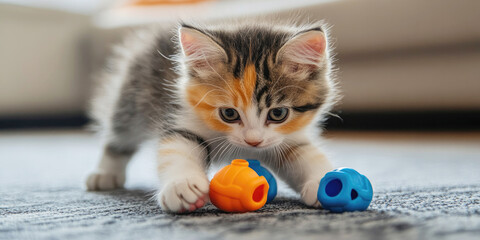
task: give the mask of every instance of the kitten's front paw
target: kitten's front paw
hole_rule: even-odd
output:
[[[86,182],[87,190],[92,191],[100,191],[111,190],[123,187],[125,182],[125,174],[112,173],[102,172],[98,171],[100,172],[95,172],[90,174],[88,177]]]
[[[209,183],[205,176],[196,176],[194,177],[190,177],[180,180],[175,180],[168,183],[163,187],[162,191],[158,194],[157,199],[161,208],[165,211],[174,213],[189,212],[194,211],[199,208],[203,207],[208,201]]]
[[[308,206],[319,208],[321,205],[319,201],[318,202],[317,194],[319,186],[319,182],[315,181],[308,181],[304,186],[301,192],[301,197],[304,203]]]

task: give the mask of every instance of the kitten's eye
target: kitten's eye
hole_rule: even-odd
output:
[[[220,111],[220,115],[223,121],[231,123],[240,120],[240,118],[239,114],[235,109],[231,108],[221,108]]]
[[[284,121],[287,117],[289,112],[288,109],[289,108],[274,108],[269,111],[267,116],[267,120],[276,123],[280,123]]]

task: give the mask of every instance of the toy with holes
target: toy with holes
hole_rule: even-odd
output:
[[[355,170],[350,168],[339,168],[327,173],[327,174],[321,179],[317,195],[318,199],[322,205],[323,208],[338,213],[348,211],[362,211],[367,209],[372,200],[373,194],[373,189],[369,179],[362,175]]]
[[[249,163],[243,159],[234,159],[230,165],[226,166],[216,173],[210,183],[210,188],[209,195],[211,203],[220,209],[227,212],[245,212],[257,210],[264,206],[267,201],[269,186],[267,179],[263,176],[259,176],[256,171],[249,167]]]
[[[277,184],[275,179],[272,173],[271,173],[264,167],[260,164],[260,161],[251,159],[247,159],[250,168],[254,170],[259,176],[261,176],[265,177],[268,183],[269,187],[268,191],[266,204],[270,203],[276,197],[277,193]]]

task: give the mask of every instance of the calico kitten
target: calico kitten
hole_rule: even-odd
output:
[[[250,158],[259,159],[300,194],[306,205],[318,207],[317,190],[320,179],[333,168],[318,146],[321,130],[319,124],[331,108],[337,96],[332,74],[332,66],[326,32],[323,24],[298,25],[294,24],[248,23],[208,26],[192,25],[183,23],[173,32],[158,29],[139,32],[117,50],[117,57],[103,77],[105,81],[93,103],[93,116],[100,124],[104,132],[103,156],[96,171],[87,178],[87,190],[107,190],[122,187],[125,181],[125,170],[129,160],[143,141],[152,138],[158,139],[158,174],[163,185],[156,198],[162,209],[169,212],[193,211],[203,206],[208,200],[209,182],[205,171],[212,161],[239,158]]]

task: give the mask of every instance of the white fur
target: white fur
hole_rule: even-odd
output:
[[[126,179],[125,177],[126,175],[125,171],[130,157],[122,156],[117,156],[113,157],[105,153],[104,154],[98,166],[96,171],[92,173],[88,176],[86,184],[88,190],[110,190],[123,187]]]
[[[188,211],[192,211],[204,205],[208,199],[209,183],[205,171],[205,164],[204,160],[206,156],[203,148],[197,144],[183,138],[176,138],[172,141],[169,141],[160,145],[158,150],[159,154],[158,158],[159,166],[159,176],[163,185],[162,189],[157,196],[158,204],[166,211],[173,212]],[[162,151],[175,151],[170,154],[162,154]]]

